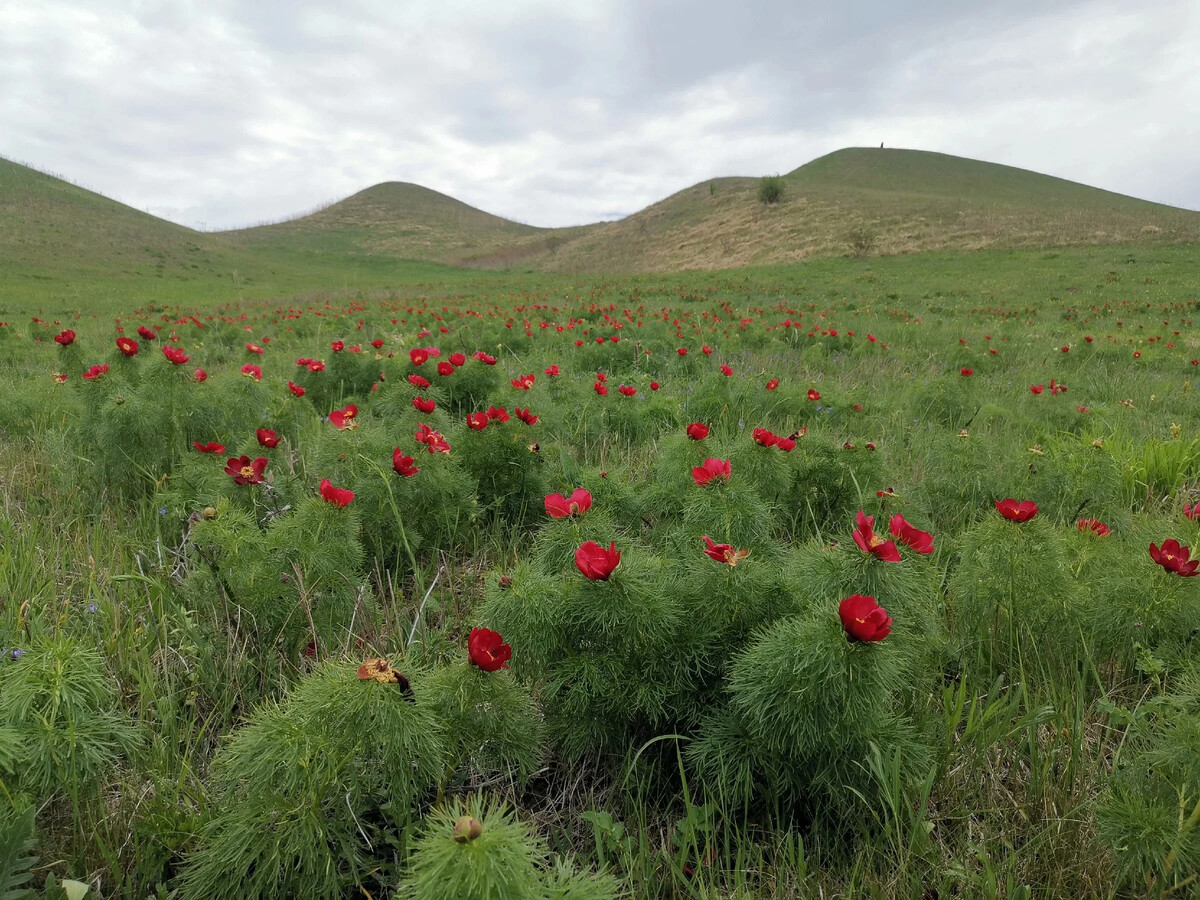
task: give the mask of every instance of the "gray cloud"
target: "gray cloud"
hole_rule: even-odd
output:
[[[1137,11],[1111,0],[893,3],[851,0],[835,7],[784,0],[756,0],[738,5],[712,0],[523,0],[491,5],[459,0],[399,4],[362,0],[339,4],[192,0],[167,4],[90,0],[7,0],[0,10],[0,154],[45,168],[128,203],[189,225],[232,227],[297,214],[384,180],[414,181],[495,213],[539,225],[577,224],[633,211],[707,177],[785,172],[837,147],[885,142],[1008,163],[1163,202],[1200,209],[1200,168],[1191,152],[1200,129],[1190,111],[1200,107],[1200,19],[1191,0],[1164,0]]]

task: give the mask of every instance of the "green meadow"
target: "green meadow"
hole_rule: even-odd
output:
[[[0,167],[0,896],[218,898],[1187,897],[1200,879],[1200,521],[1199,270],[1190,214],[968,160],[843,151],[785,175],[784,208],[757,203],[753,178],[706,183],[619,222],[562,231],[511,224],[415,186],[381,186],[295,222],[211,235],[174,226],[17,165]]]

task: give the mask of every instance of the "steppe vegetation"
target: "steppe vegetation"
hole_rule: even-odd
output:
[[[0,898],[62,896],[67,879],[106,897],[684,898],[1189,896],[1200,877],[1200,578],[1200,420],[1193,387],[1200,370],[1200,260],[1187,242],[884,255],[888,238],[854,256],[842,223],[840,256],[787,265],[663,274],[472,271],[351,251],[348,243],[235,247],[244,283],[234,285],[216,248],[190,277],[148,274],[128,244],[61,235],[27,240],[0,297]],[[56,272],[39,256],[52,238],[77,268]]]

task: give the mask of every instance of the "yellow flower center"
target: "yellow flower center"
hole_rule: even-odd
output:
[[[241,468],[240,473],[242,477],[251,478],[255,476],[254,468],[250,465],[246,465]]]

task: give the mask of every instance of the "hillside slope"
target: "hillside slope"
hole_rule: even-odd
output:
[[[449,196],[412,183],[385,182],[366,189],[314,213],[280,223],[220,233],[222,237],[237,246],[258,249],[372,255],[460,264],[479,257],[497,257],[502,260],[553,249],[570,229],[545,229],[518,223],[479,210]]]
[[[975,249],[1200,240],[1200,214],[1149,202],[1017,168],[924,151],[850,147],[821,157],[783,176],[786,189],[782,201],[769,207],[756,201],[757,178],[719,178],[687,188],[623,220],[598,226],[529,263],[553,270],[636,271],[717,268],[792,262],[808,258],[859,252],[890,254],[939,249]]]

